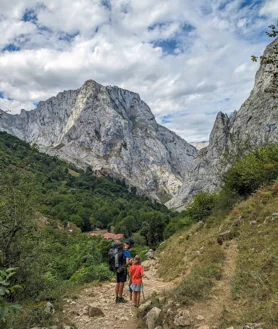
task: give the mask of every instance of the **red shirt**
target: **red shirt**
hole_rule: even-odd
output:
[[[132,284],[142,284],[142,277],[144,270],[144,269],[141,265],[137,264],[136,265],[132,265],[129,270],[130,276],[131,276],[131,280]]]

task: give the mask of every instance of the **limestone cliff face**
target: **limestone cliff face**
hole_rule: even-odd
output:
[[[278,141],[278,85],[277,74],[278,70],[273,64],[261,65],[256,75],[254,87],[249,97],[243,104],[238,112],[236,110],[229,118],[226,114],[218,113],[213,129],[210,135],[209,145],[200,151],[187,172],[182,186],[177,195],[167,203],[167,206],[176,208],[178,209],[184,207],[185,203],[191,200],[193,195],[201,191],[214,191],[220,184],[221,180],[221,176],[233,163],[239,155],[246,153],[258,146],[266,145]],[[273,52],[273,47],[278,43],[277,39],[267,47],[264,55],[268,55]]]
[[[12,134],[28,142],[35,143],[39,146],[40,150],[67,160],[74,163],[80,167],[90,167],[95,171],[112,175],[124,179],[130,184],[137,187],[140,191],[164,201],[176,193],[182,182],[188,167],[197,153],[196,149],[174,133],[156,123],[155,119],[149,107],[140,98],[138,94],[112,86],[103,86],[89,79],[80,89],[61,92],[56,96],[38,104],[38,109],[29,112],[22,110],[19,115],[10,115],[4,112],[0,121],[0,129]]]

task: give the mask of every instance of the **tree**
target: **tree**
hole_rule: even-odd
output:
[[[14,265],[20,257],[21,251],[21,244],[24,240],[26,236],[30,236],[34,230],[35,226],[32,217],[33,212],[32,207],[32,196],[35,191],[30,179],[30,177],[16,174],[12,176],[6,174],[1,177],[0,198],[0,266],[7,267],[14,266]]]
[[[260,55],[260,64],[277,64],[278,60],[277,58],[278,50],[278,45],[275,45],[274,48],[274,52],[266,56],[262,55],[261,57]],[[271,38],[275,38],[278,34],[278,29],[277,31],[278,25],[278,21],[277,23],[277,27],[274,25],[273,24],[269,26],[270,30],[271,31],[266,31],[266,34]],[[252,55],[251,57],[252,61],[257,62],[258,60],[258,56],[256,56]]]
[[[223,176],[224,188],[229,191],[234,191],[240,196],[245,197],[249,195],[262,185],[265,184],[270,183],[277,178],[278,174],[278,150],[277,146],[270,146],[263,148],[259,149],[259,148],[248,154],[242,159],[236,162],[233,167],[228,170]]]
[[[148,246],[155,249],[162,240],[163,242],[163,233],[165,228],[168,223],[169,218],[165,215],[154,212],[153,212],[149,214],[149,217],[147,221],[143,222],[141,232],[140,230],[140,235],[144,237],[146,239],[147,243]]]
[[[204,219],[210,215],[215,205],[215,196],[216,195],[205,192],[200,192],[200,193],[196,195],[193,202],[188,209],[188,213],[190,217],[194,220],[199,221]]]

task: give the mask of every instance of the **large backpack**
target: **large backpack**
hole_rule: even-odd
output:
[[[118,242],[113,242],[108,252],[109,269],[114,272],[120,273],[124,270],[123,257],[124,253],[123,246],[122,244]]]

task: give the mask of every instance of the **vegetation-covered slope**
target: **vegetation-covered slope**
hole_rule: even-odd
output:
[[[197,324],[196,317],[200,315],[204,316],[203,324],[216,327],[220,329],[225,329],[232,326],[236,329],[240,329],[247,323],[264,323],[263,328],[273,329],[278,327],[278,312],[277,308],[278,300],[277,288],[278,276],[277,270],[278,266],[278,182],[260,189],[246,200],[236,205],[230,213],[224,217],[216,214],[208,218],[206,222],[199,222],[186,231],[182,231],[174,235],[164,244],[160,248],[159,265],[159,273],[167,280],[176,279],[177,286],[167,297],[167,301],[174,300],[174,309],[190,309],[192,328]],[[219,236],[225,232],[223,244],[219,243]],[[169,320],[169,324],[174,321],[173,317]],[[167,307],[163,305],[165,312],[167,311]]]
[[[39,153],[35,147],[5,133],[0,133],[0,291],[0,327],[24,329],[34,326],[46,326],[54,323],[53,315],[44,313],[44,306],[47,300],[53,302],[56,310],[59,310],[64,293],[74,286],[90,282],[111,279],[111,274],[107,266],[107,252],[110,242],[99,237],[89,238],[87,234],[80,233],[96,227],[109,228],[114,225],[116,231],[129,235],[137,231],[141,233],[135,237],[137,244],[156,246],[163,238],[164,229],[174,214],[165,207],[143,196],[139,196],[129,191],[124,182],[116,182],[108,178],[94,176],[90,170],[82,171],[56,158]],[[16,316],[10,316],[16,309],[14,303],[22,304],[24,310]],[[76,224],[81,230],[70,231],[66,228],[69,222]],[[4,318],[9,322],[3,323],[4,312],[8,312]],[[16,284],[21,286],[12,293]],[[13,272],[8,268],[16,268]],[[56,312],[56,320],[60,313]],[[15,272],[13,276],[8,275]]]
[[[162,324],[167,328],[177,328],[177,323],[188,322],[187,328],[194,328],[202,325],[221,329],[234,328],[234,329],[255,328],[273,329],[278,328],[278,296],[277,292],[278,272],[278,164],[277,158],[278,150],[277,146],[269,146],[249,154],[235,164],[224,177],[224,184],[220,193],[211,195],[204,193],[199,194],[187,211],[187,217],[200,221],[186,230],[182,229],[171,237],[159,247],[159,274],[166,280],[173,280],[177,283],[175,289],[165,295],[166,299],[161,299],[153,304],[160,307],[162,311],[156,325]],[[253,324],[245,327],[247,323]]]
[[[158,241],[163,239],[163,230],[172,215],[170,211],[164,206],[143,196],[136,195],[136,189],[132,187],[130,192],[124,181],[119,180],[115,181],[106,177],[96,177],[89,168],[85,171],[79,170],[73,166],[56,158],[38,152],[36,148],[6,133],[0,133],[0,169],[3,177],[7,171],[29,177],[29,186],[32,186],[35,202],[36,210],[50,218],[62,221],[65,226],[68,222],[72,222],[84,231],[88,231],[96,227],[109,229],[111,226],[115,226],[115,231],[123,233],[127,236],[136,231],[140,230],[144,224],[145,226],[152,225],[152,218],[155,217],[155,221],[160,224],[161,232]],[[155,241],[147,241],[151,244]]]

